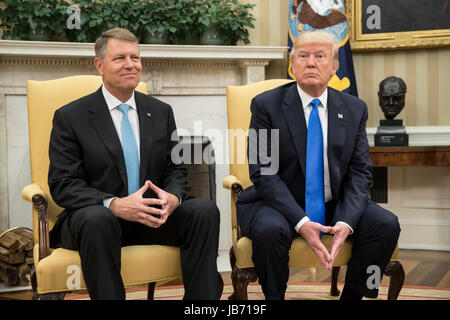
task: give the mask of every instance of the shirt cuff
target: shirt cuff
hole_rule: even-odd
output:
[[[297,224],[294,228],[295,228],[296,232],[299,232],[300,229],[303,225],[305,223],[311,220],[307,217],[309,216],[306,216],[302,218]]]
[[[112,201],[113,200],[117,198],[118,197],[111,197],[113,198],[108,198],[103,200],[103,205],[107,208],[109,209],[110,205]]]
[[[342,221],[339,221],[335,223],[338,224],[343,224],[347,226],[350,230],[350,234],[354,233],[353,232],[353,229],[346,223]]]

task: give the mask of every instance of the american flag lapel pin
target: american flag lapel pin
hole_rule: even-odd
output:
[[[343,119],[343,114],[338,113],[338,119]]]

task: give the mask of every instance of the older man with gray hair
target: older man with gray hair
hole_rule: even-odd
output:
[[[279,129],[279,170],[271,175],[260,174],[268,164],[261,161],[249,165],[250,178],[254,184],[239,194],[237,205],[237,218],[243,234],[252,240],[253,258],[257,275],[266,299],[284,299],[289,273],[289,251],[294,237],[303,236],[323,266],[330,270],[346,238],[351,238],[353,242],[352,255],[348,265],[344,288],[341,299],[360,299],[364,296],[375,298],[378,294],[378,286],[367,285],[368,277],[372,275],[374,267],[384,270],[395,248],[400,232],[398,218],[369,199],[369,190],[372,177],[372,166],[369,156],[369,147],[366,134],[367,106],[362,100],[328,87],[328,82],[338,69],[338,44],[333,35],[322,31],[308,31],[300,34],[291,53],[292,71],[296,81],[265,92],[255,97],[251,103],[251,117],[250,128],[257,132],[274,129]],[[329,252],[320,239],[323,233],[333,234],[333,242]]]

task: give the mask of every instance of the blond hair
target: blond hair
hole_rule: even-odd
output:
[[[318,30],[312,31],[305,31],[301,33],[297,38],[293,46],[289,56],[290,61],[292,62],[295,56],[296,49],[301,46],[314,43],[320,43],[331,44],[332,48],[332,58],[334,62],[337,70],[339,66],[339,59],[338,55],[339,47],[339,43],[334,35],[330,33],[324,31]]]
[[[95,45],[95,56],[100,59],[103,59],[105,54],[108,41],[112,38],[138,43],[139,41],[137,37],[133,33],[126,29],[120,28],[114,28],[103,32],[100,37],[96,40]]]

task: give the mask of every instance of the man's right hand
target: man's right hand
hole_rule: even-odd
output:
[[[331,269],[332,265],[332,262],[330,254],[327,249],[323,244],[320,239],[320,232],[329,233],[333,227],[328,226],[324,226],[315,222],[309,221],[304,223],[302,227],[298,231],[303,237],[307,242],[314,252],[318,258],[322,265],[328,269]]]
[[[111,201],[109,208],[116,216],[127,221],[138,222],[153,228],[159,228],[164,222],[160,219],[152,215],[162,216],[165,214],[164,210],[156,208],[150,207],[152,205],[158,205],[165,208],[165,200],[154,198],[143,198],[143,194],[146,192],[150,185],[148,180],[144,185],[144,186],[134,193],[124,198],[116,198]]]

